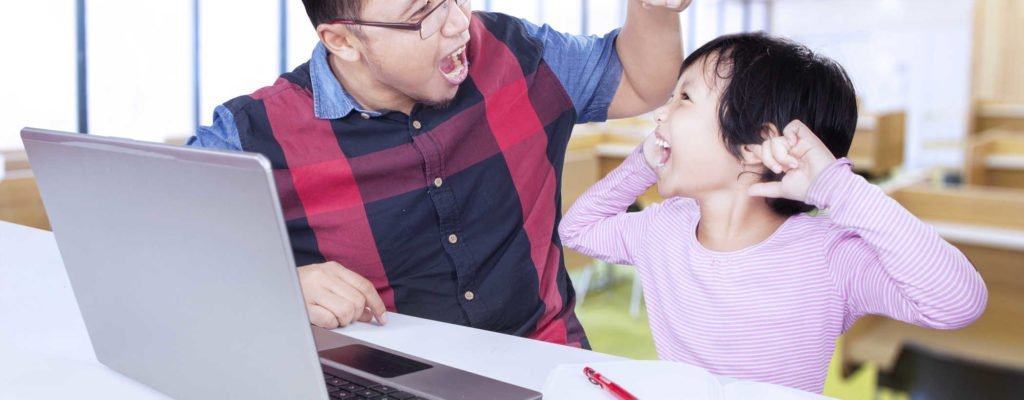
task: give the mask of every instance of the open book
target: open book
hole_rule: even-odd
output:
[[[614,399],[610,393],[591,383],[582,373],[584,366],[590,366],[607,378],[621,386],[641,400],[650,399],[824,399],[827,397],[781,386],[716,376],[701,368],[685,364],[665,361],[626,361],[588,364],[570,364],[560,365],[549,375],[543,390],[544,400],[607,400]]]

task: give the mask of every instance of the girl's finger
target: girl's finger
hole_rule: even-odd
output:
[[[778,162],[783,165],[785,170],[799,168],[799,161],[789,153],[789,149],[786,143],[786,139],[781,137],[775,137],[770,140],[772,144],[773,154]]]
[[[814,138],[814,135],[806,125],[800,120],[796,119],[787,124],[783,132],[783,136],[792,136],[799,140],[807,137],[807,134]]]
[[[773,155],[771,140],[766,140],[761,146],[761,153],[762,163],[776,174],[780,174],[783,170],[781,166]]]
[[[777,182],[767,182],[763,183],[756,183],[748,187],[747,193],[751,196],[773,198],[779,198],[783,197],[781,183]]]
[[[797,130],[792,128],[794,122],[798,122],[798,120],[794,120],[787,125],[783,130],[781,134],[785,139],[789,147],[793,147],[798,143],[799,139],[797,132]]]

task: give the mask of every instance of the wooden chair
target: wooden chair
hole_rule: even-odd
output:
[[[884,373],[894,370],[901,350],[906,344],[915,343],[940,350],[949,355],[1017,368],[1024,368],[1024,265],[1021,261],[1024,257],[1024,190],[1014,189],[970,186],[951,188],[921,184],[901,188],[889,194],[918,217],[932,224],[938,233],[957,247],[970,259],[984,279],[989,291],[988,305],[983,316],[973,324],[963,329],[951,331],[932,330],[876,316],[862,317],[844,336],[844,364],[849,371],[851,366],[872,364]]]
[[[1024,133],[998,129],[994,129],[970,138],[966,157],[965,176],[966,184],[1024,189]]]
[[[878,114],[865,114],[858,117],[858,124],[848,156],[857,171],[866,173],[873,177],[881,177],[890,175],[895,169],[903,165],[904,160],[905,124],[905,113],[901,111],[896,111]]]
[[[1024,133],[1024,103],[1018,103],[991,101],[980,101],[975,104],[974,111],[973,132],[981,133],[996,129]]]
[[[5,163],[0,166],[6,170],[4,177],[0,182],[0,220],[47,230],[51,228],[34,178],[30,169],[24,152],[4,152]]]

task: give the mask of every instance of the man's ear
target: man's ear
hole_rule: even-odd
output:
[[[316,28],[317,33],[328,52],[336,55],[345,61],[352,62],[358,61],[363,57],[361,52],[364,44],[360,37],[354,30],[359,28],[351,28],[347,26],[339,24],[321,24]]]

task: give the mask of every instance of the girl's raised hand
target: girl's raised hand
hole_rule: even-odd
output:
[[[761,162],[775,173],[784,173],[782,180],[778,182],[755,183],[748,188],[748,194],[754,196],[789,199],[803,202],[811,185],[821,172],[837,160],[831,152],[809,128],[799,120],[794,120],[785,127],[781,136],[773,136],[759,145],[750,146],[750,150],[759,157]]]

